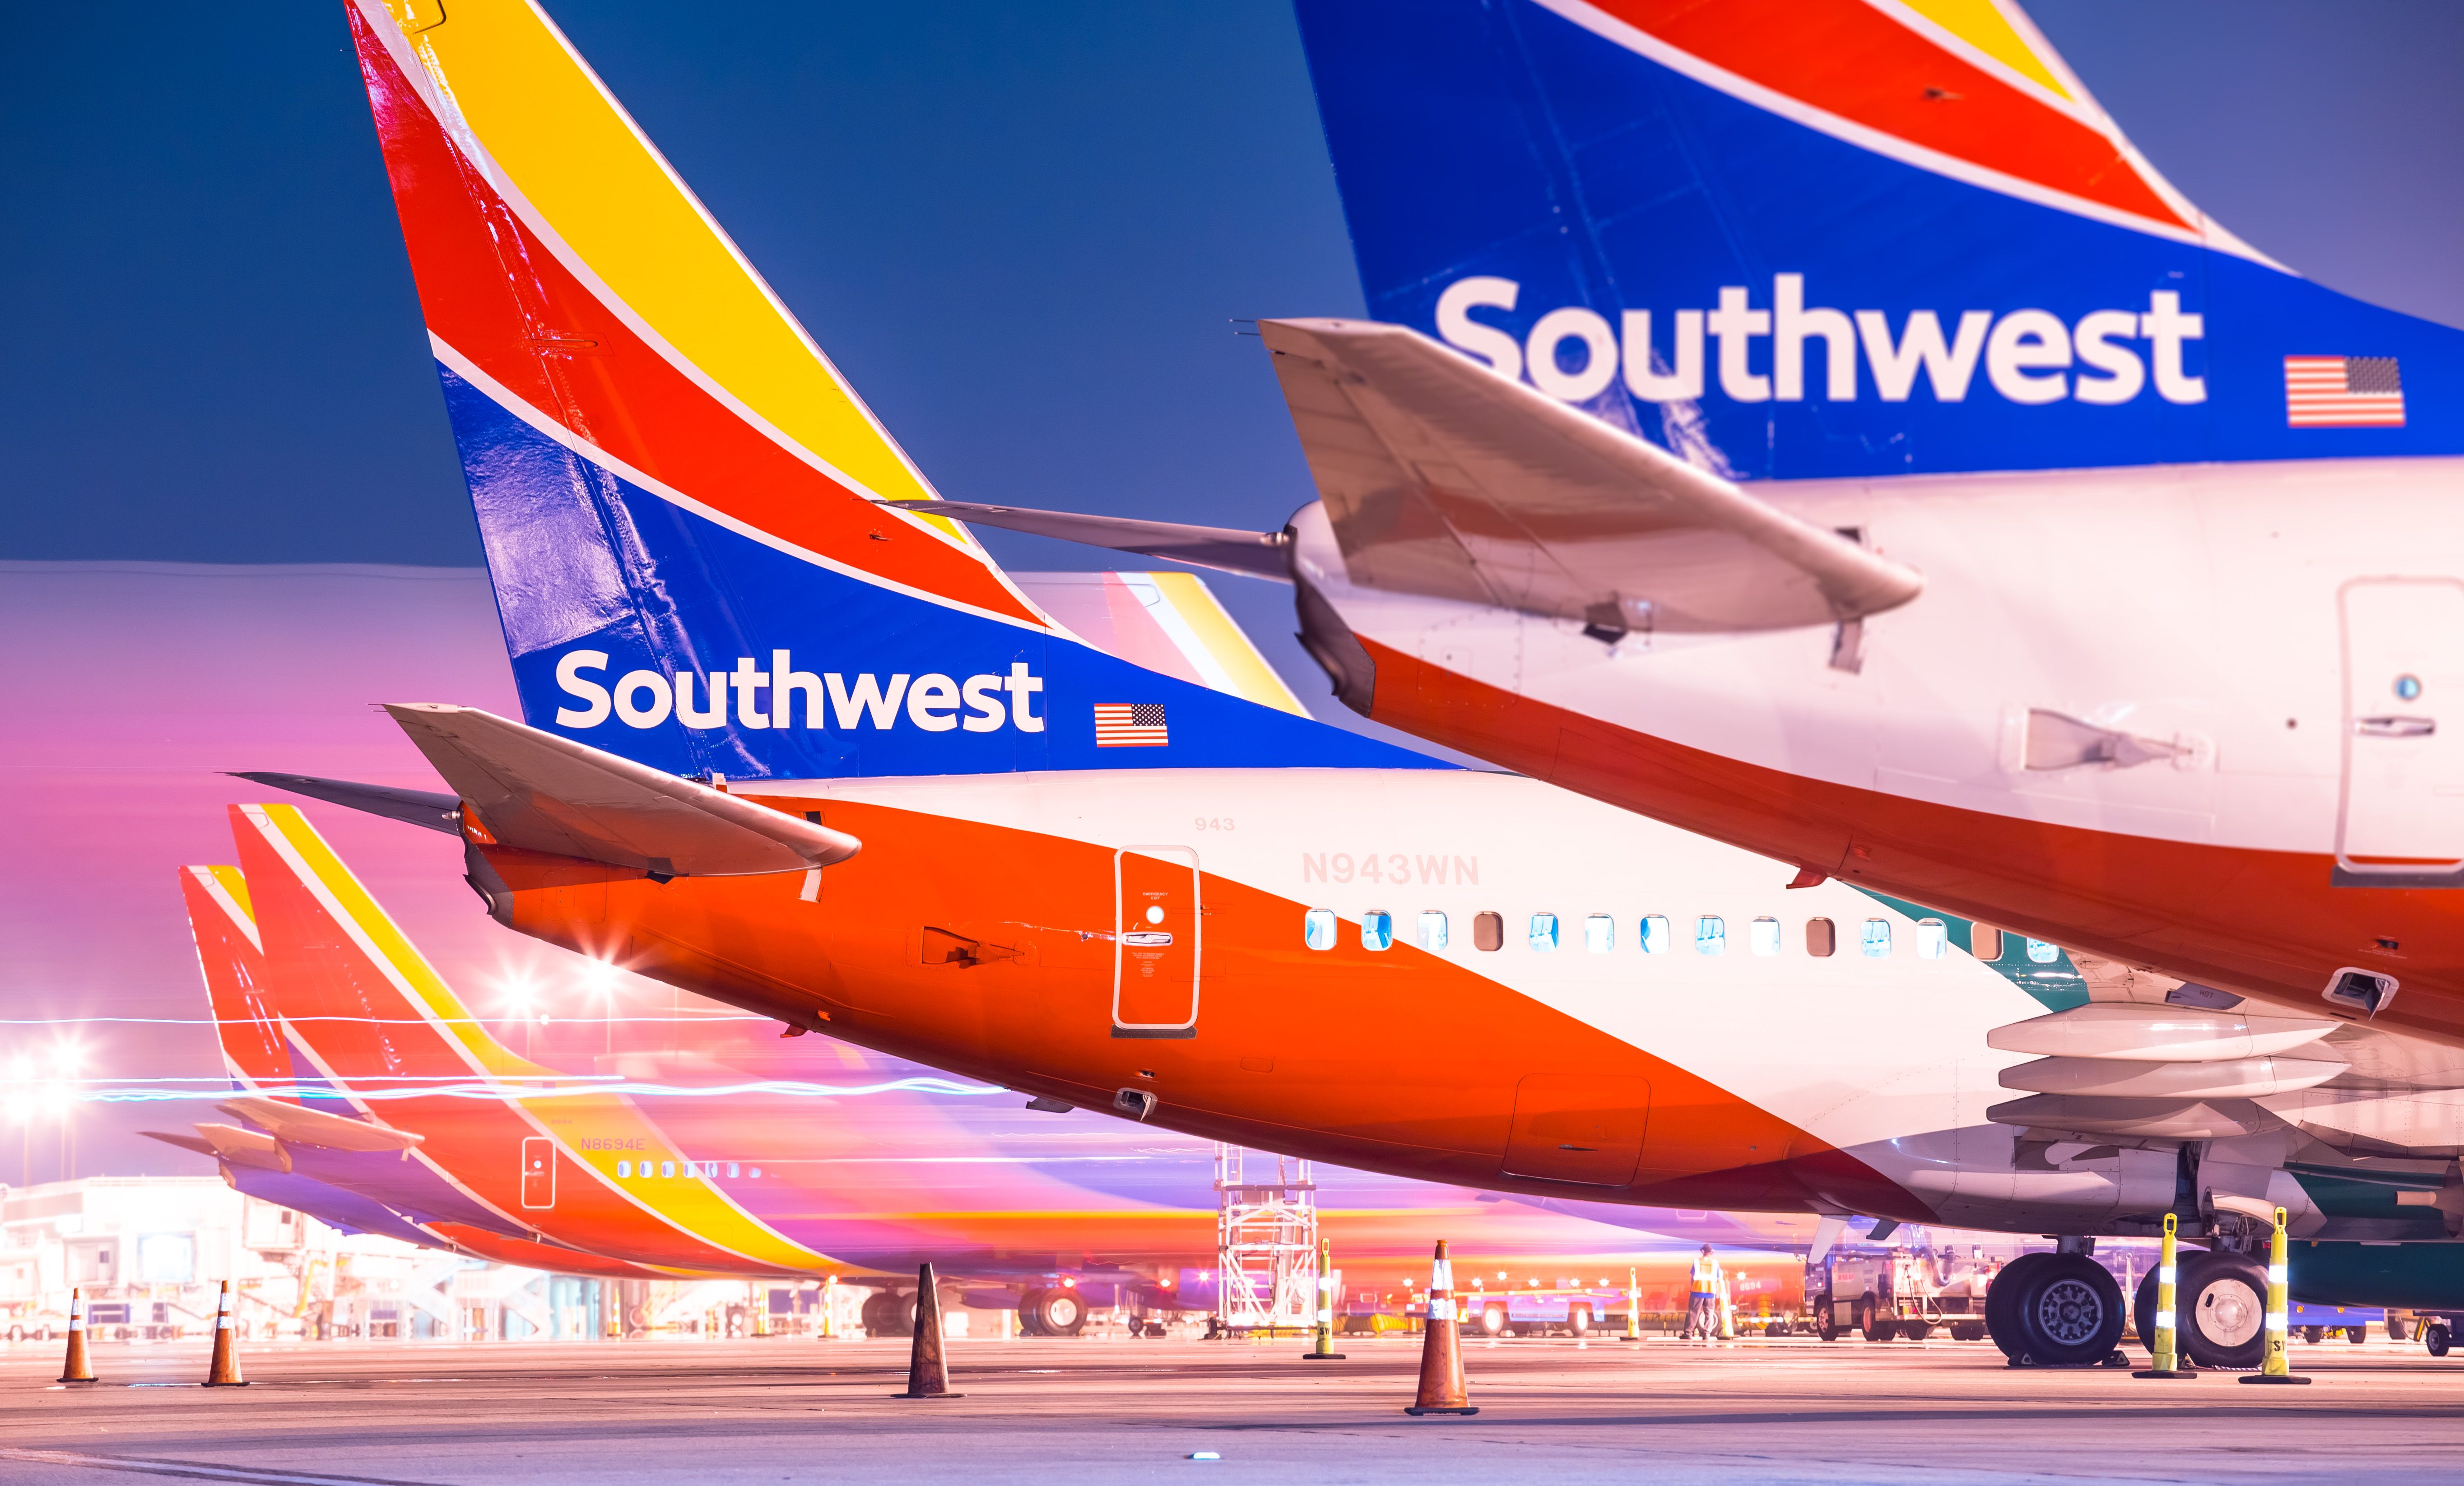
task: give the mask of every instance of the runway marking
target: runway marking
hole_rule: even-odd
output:
[[[209,1463],[88,1454],[63,1451],[0,1447],[0,1460],[119,1471],[129,1473],[245,1483],[249,1486],[431,1486],[428,1484],[396,1478],[286,1472],[256,1468],[217,1466]]]

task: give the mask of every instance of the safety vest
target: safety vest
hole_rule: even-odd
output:
[[[1715,1258],[1708,1257],[1698,1257],[1691,1266],[1690,1275],[1691,1293],[1698,1295],[1711,1295],[1715,1293],[1721,1274],[1721,1269]]]

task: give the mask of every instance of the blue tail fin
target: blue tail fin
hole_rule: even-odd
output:
[[[454,24],[401,24],[380,0],[349,0],[351,25],[529,724],[673,772],[752,778],[1161,766],[1416,764],[1427,761],[1226,689],[1135,665],[1088,644],[1027,595],[954,522],[884,504],[935,497],[921,474],[568,44],[534,7],[512,0],[458,0]]]
[[[1802,477],[2332,456],[2450,454],[2464,446],[2464,334],[2332,294],[2271,262],[2202,216],[2141,157],[2010,0],[1957,6],[1816,0],[1298,0],[1304,36],[1372,317],[1411,326],[1698,462],[1744,477]]]

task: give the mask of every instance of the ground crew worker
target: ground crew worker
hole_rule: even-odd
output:
[[[1683,1335],[1687,1340],[1699,1336],[1707,1344],[1714,1338],[1718,1324],[1718,1301],[1723,1283],[1723,1273],[1710,1244],[1705,1243],[1690,1269],[1688,1312]]]

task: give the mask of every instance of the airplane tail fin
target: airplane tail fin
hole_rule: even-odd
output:
[[[1372,317],[1431,334],[1499,371],[1727,476],[1786,478],[2464,450],[2464,335],[2332,293],[2274,263],[2199,212],[2130,142],[2012,0],[1953,5],[1886,0],[1298,0],[1304,39]]]
[[[266,964],[302,1055],[351,1098],[376,1131],[357,1143],[328,1121],[239,1101],[239,1112],[282,1139],[363,1151],[408,1147],[497,1215],[553,1209],[578,1234],[620,1235],[633,1257],[690,1266],[743,1262],[806,1271],[827,1261],[751,1216],[704,1161],[701,1172],[630,1097],[594,1079],[537,1062],[507,1046],[449,985],[294,806],[231,805],[231,826],[259,916]],[[459,1215],[439,1206],[429,1215],[490,1228],[476,1209]],[[648,1182],[654,1161],[663,1179]]]
[[[488,562],[526,722],[674,774],[747,778],[1286,763],[1409,763],[1412,755],[1127,662],[1083,643],[1002,572],[957,522],[891,503],[935,500],[924,477],[561,33],[525,0],[347,0],[352,31]],[[1165,748],[1110,748],[1095,722],[1104,706],[1158,708],[1174,723]]]
[[[245,1087],[290,1087],[298,1076],[269,983],[264,949],[247,880],[238,867],[197,865],[181,868],[181,886],[224,1061],[235,1083]]]
[[[229,806],[232,831],[257,909],[265,974],[276,989],[265,1008],[285,1020],[315,1071],[353,1093],[453,1086],[492,1079],[522,1080],[553,1073],[507,1048],[461,1000],[294,806],[268,804]]]

